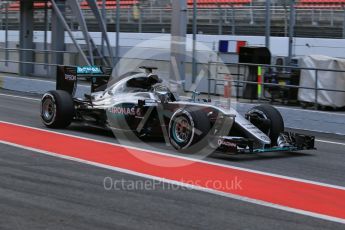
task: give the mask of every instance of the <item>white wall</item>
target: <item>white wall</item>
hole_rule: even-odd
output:
[[[293,48],[295,56],[301,56],[315,54],[323,55],[341,58],[345,58],[345,39],[332,39],[310,38],[295,38]],[[141,48],[150,50],[154,49],[161,50],[170,48],[170,34],[136,33],[121,33],[121,38],[120,45],[127,48],[137,46]],[[261,36],[242,36],[220,35],[198,35],[198,40],[204,47],[198,46],[197,49],[201,51],[206,47],[209,49],[217,49],[219,39],[220,40],[243,40],[248,41],[249,45],[254,46],[264,46],[265,42],[265,37]],[[271,37],[271,51],[273,56],[288,56],[288,38],[284,37]],[[9,31],[9,41],[19,42],[19,35],[18,31]],[[43,42],[43,32],[37,30],[34,34],[34,42]],[[90,33],[96,43],[97,44],[101,44],[101,33]],[[108,33],[109,38],[112,46],[115,46],[115,33]],[[191,35],[188,35],[187,49],[190,51],[192,47]],[[5,42],[5,31],[0,31],[0,43]],[[67,33],[66,34],[66,43],[72,43],[72,42]],[[81,32],[76,32],[76,37],[81,36]],[[49,31],[48,36],[48,41],[50,41],[51,37]]]

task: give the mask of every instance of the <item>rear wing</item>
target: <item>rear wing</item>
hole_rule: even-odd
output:
[[[107,67],[93,66],[58,66],[57,69],[56,90],[62,90],[66,91],[74,97],[76,91],[78,80],[85,79],[91,82],[91,93],[104,90],[107,86],[107,85],[112,73],[112,68]]]

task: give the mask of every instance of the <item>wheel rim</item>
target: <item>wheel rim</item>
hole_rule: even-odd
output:
[[[189,141],[191,133],[192,133],[192,128],[187,118],[183,116],[181,116],[176,118],[174,123],[173,130],[173,135],[175,140],[180,143],[184,143]]]
[[[42,115],[43,119],[47,121],[51,121],[53,118],[55,114],[56,110],[55,104],[53,100],[49,97],[45,99],[42,105]]]

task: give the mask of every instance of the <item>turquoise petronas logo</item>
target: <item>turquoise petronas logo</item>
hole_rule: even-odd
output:
[[[77,74],[102,74],[102,72],[100,68],[101,67],[93,66],[79,66],[81,67],[77,67]]]

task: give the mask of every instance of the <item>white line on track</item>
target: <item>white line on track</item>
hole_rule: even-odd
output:
[[[315,113],[321,113],[325,114],[334,115],[345,116],[345,114],[343,113],[337,113],[324,111],[308,110],[307,110],[308,112]],[[295,111],[303,111],[304,109],[295,108],[291,108],[290,106],[290,108],[281,106],[275,106],[276,108],[284,110],[285,109],[287,109]],[[257,105],[255,104],[247,103],[250,105],[255,106]],[[235,101],[234,103],[236,103]]]
[[[41,101],[41,99],[29,97],[19,96],[15,95],[7,94],[0,93],[0,96],[9,97],[22,99],[36,101]]]
[[[237,195],[226,193],[211,189],[197,186],[172,180],[162,178],[129,170],[121,168],[115,167],[93,162],[72,157],[68,156],[61,155],[54,153],[24,146],[0,140],[0,143],[22,149],[37,152],[46,155],[68,160],[89,165],[127,174],[144,178],[154,180],[179,186],[184,187],[195,190],[212,194],[237,200],[254,204],[271,208],[277,209],[288,212],[293,213],[299,214],[329,221],[345,224],[345,219],[330,216],[311,212],[279,205],[272,203],[259,200]]]
[[[316,141],[318,142],[332,144],[336,145],[340,145],[345,146],[345,143],[337,142],[332,141],[322,140],[317,139]]]
[[[11,78],[17,80],[21,80],[19,79],[26,81],[37,81],[51,83],[55,84],[55,81],[54,80],[50,80],[38,79],[37,78],[33,79],[20,77],[14,76],[3,76],[0,78]]]

